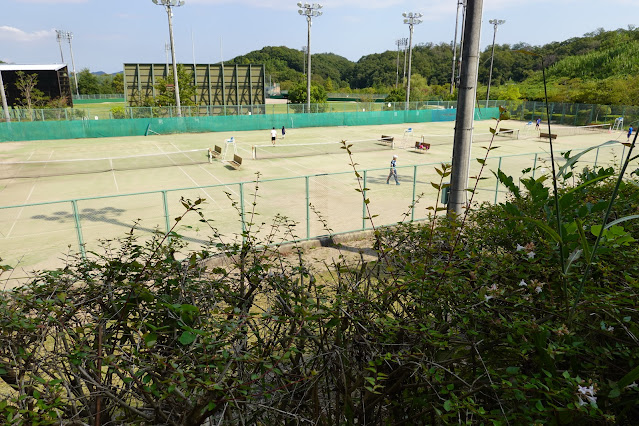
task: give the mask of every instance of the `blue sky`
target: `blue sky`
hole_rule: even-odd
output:
[[[55,34],[55,28],[73,32],[73,51],[77,70],[88,67],[92,71],[117,72],[125,62],[164,62],[168,28],[166,11],[149,0],[1,0],[0,5],[0,60],[19,64],[60,63],[60,53]],[[298,15],[297,0],[185,0],[187,4],[174,10],[174,29],[178,62],[193,62],[206,63],[232,58],[266,46],[286,46],[300,50],[306,43],[307,26],[305,19]],[[365,55],[395,49],[395,39],[408,36],[408,26],[403,23],[401,13],[405,11],[422,12],[424,23],[415,27],[413,43],[436,43],[453,41],[457,0],[322,0],[324,15],[313,20],[311,49],[313,53],[332,52],[354,61]],[[535,0],[483,0],[482,48],[492,43],[492,28],[488,23],[488,19],[506,19],[497,35],[497,43],[525,42],[535,45],[577,37],[601,27],[607,30],[627,28],[636,12],[639,0]],[[68,44],[63,44],[65,62],[70,64]]]

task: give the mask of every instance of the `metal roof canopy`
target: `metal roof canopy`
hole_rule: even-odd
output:
[[[0,72],[5,71],[58,71],[63,68],[67,66],[66,64],[0,64]]]

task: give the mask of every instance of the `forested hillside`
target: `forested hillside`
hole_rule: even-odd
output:
[[[541,84],[541,61],[539,57],[524,54],[520,51],[530,51],[544,57],[550,88],[550,96],[553,101],[623,104],[636,104],[639,91],[633,88],[639,81],[639,30],[632,27],[607,32],[601,29],[583,36],[541,46],[532,46],[525,43],[495,45],[491,98],[542,100],[543,88]],[[314,84],[322,85],[329,91],[355,91],[390,93],[395,87],[399,73],[400,87],[404,68],[404,52],[388,51],[364,56],[355,62],[331,53],[319,53],[312,56],[312,76]],[[447,97],[451,78],[452,64],[452,43],[420,43],[413,48],[411,98],[416,100],[437,97]],[[301,51],[284,47],[267,47],[233,59],[230,63],[264,63],[273,81],[280,83],[283,89],[288,89],[304,79],[305,54]],[[481,53],[479,71],[479,85],[488,85],[491,50],[489,46]]]

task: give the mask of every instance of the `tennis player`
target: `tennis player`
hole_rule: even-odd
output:
[[[398,181],[397,173],[396,168],[396,161],[398,157],[397,155],[393,155],[393,157],[390,163],[390,168],[389,175],[388,175],[386,183],[389,184],[389,181],[392,176],[395,179],[396,185],[401,185]]]

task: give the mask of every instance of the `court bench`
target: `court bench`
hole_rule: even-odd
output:
[[[414,148],[416,152],[418,152],[422,153],[430,149],[431,146],[430,143],[424,143],[416,140]]]
[[[220,146],[216,145],[214,147],[214,152],[213,150],[212,154],[214,157],[219,157],[222,153],[222,148]]]
[[[386,135],[381,135],[381,137],[379,140],[379,141],[392,144],[394,139],[394,137]]]
[[[551,140],[553,140],[557,138],[557,134],[541,133],[540,133],[539,137],[543,139],[547,139],[550,137]]]
[[[239,169],[242,163],[242,158],[239,156],[235,154],[233,160],[228,162],[228,164],[237,170],[238,169]]]

